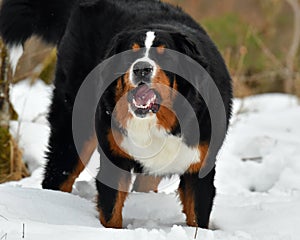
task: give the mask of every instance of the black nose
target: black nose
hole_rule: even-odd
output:
[[[145,78],[149,78],[153,71],[153,67],[149,62],[141,61],[139,62],[137,62],[133,67],[133,72],[136,77],[141,80]]]

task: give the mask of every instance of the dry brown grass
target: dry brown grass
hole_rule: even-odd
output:
[[[296,94],[300,97],[299,90],[299,76],[300,68],[298,30],[300,33],[300,16],[297,16],[300,12],[296,5],[297,0],[242,0],[230,0],[226,1],[210,0],[166,0],[164,1],[179,5],[204,26],[217,44],[226,61],[234,81],[235,96],[239,97],[268,92],[283,92]],[[222,17],[228,15],[236,16],[236,22],[227,21],[226,17],[220,20]],[[242,56],[240,50],[246,48],[246,54]],[[232,31],[229,34],[223,31]],[[246,27],[238,27],[242,25]]]

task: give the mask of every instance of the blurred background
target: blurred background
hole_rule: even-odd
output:
[[[220,50],[227,64],[234,82],[234,92],[235,96],[240,98],[251,95],[265,93],[275,92],[295,94],[300,96],[300,60],[299,56],[300,30],[300,0],[228,0],[224,1],[216,0],[164,0],[181,7],[190,14],[205,28]],[[41,78],[48,83],[51,83],[54,69],[55,53],[50,46],[46,46],[36,39],[32,39],[27,44],[25,54],[18,65],[16,74],[14,78],[14,82],[30,77],[33,79]]]
[[[168,1],[181,6],[199,22],[203,25],[219,48],[228,66],[234,81],[234,91],[236,97],[242,97],[250,95],[268,92],[279,92],[292,93],[300,95],[300,85],[299,72],[300,62],[299,56],[300,30],[300,2],[297,0],[229,0],[225,1],[213,0],[168,0]]]

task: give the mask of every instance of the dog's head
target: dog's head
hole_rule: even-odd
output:
[[[185,54],[199,62],[205,67],[205,62],[201,58],[198,50],[194,42],[185,35],[174,31],[163,30],[143,30],[123,33],[115,37],[111,48],[108,55],[111,56],[128,50],[132,52],[130,59],[122,61],[128,61],[129,66],[124,73],[113,85],[107,100],[111,101],[113,96],[115,102],[114,111],[115,119],[124,129],[129,119],[134,118],[150,118],[155,115],[157,119],[157,124],[163,127],[168,131],[172,130],[176,126],[178,122],[174,108],[175,106],[178,93],[185,96],[190,95],[191,87],[189,83],[174,73],[166,71],[161,67],[160,62],[165,61],[176,64],[176,67],[180,68],[179,61],[170,54],[168,50],[169,49]]]

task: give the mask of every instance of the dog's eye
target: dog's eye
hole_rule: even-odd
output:
[[[139,44],[135,43],[132,45],[132,49],[134,52],[138,52],[140,49],[141,48]]]
[[[158,54],[163,54],[165,51],[165,47],[166,49],[165,45],[161,45],[156,48]]]

